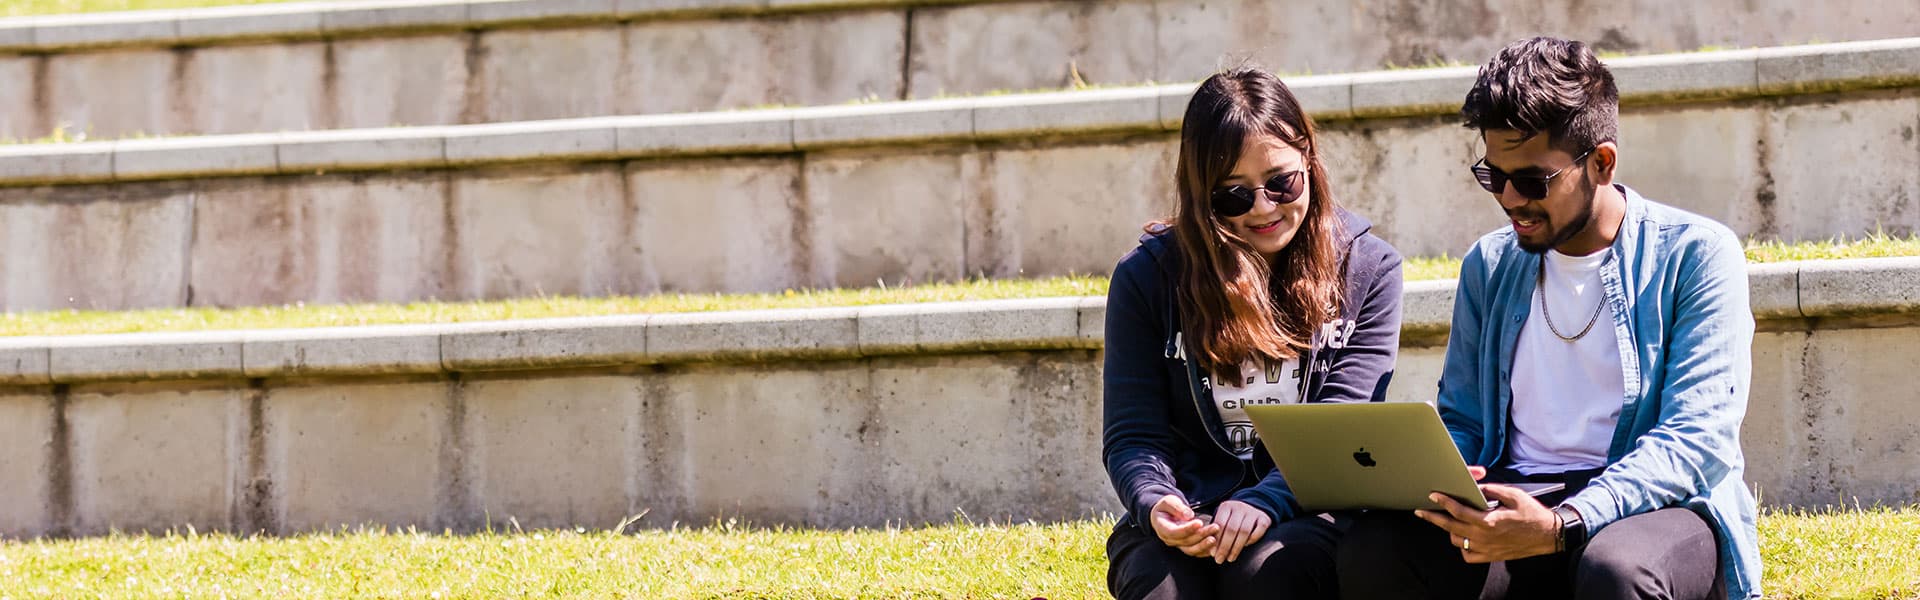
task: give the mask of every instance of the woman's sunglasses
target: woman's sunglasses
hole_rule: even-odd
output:
[[[1513,176],[1486,163],[1483,157],[1470,168],[1479,184],[1490,193],[1497,195],[1501,194],[1506,184],[1510,182],[1519,195],[1530,200],[1540,200],[1546,198],[1550,181],[1578,164],[1594,150],[1590,149],[1574,159],[1573,164],[1545,176]]]
[[[1238,217],[1251,211],[1258,199],[1256,189],[1264,189],[1276,204],[1286,205],[1300,199],[1304,192],[1304,170],[1297,170],[1277,174],[1270,178],[1259,188],[1249,188],[1237,185],[1214,189],[1211,196],[1211,203],[1214,212],[1223,217]]]

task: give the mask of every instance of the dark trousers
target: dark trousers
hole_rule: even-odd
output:
[[[1343,532],[1352,521],[1344,515],[1331,519],[1319,516],[1302,517],[1271,526],[1261,539],[1246,547],[1235,562],[1216,565],[1211,558],[1193,558],[1162,542],[1151,530],[1142,529],[1128,520],[1119,524],[1107,541],[1109,591],[1119,600],[1149,599],[1162,600],[1180,599],[1245,598],[1283,599],[1300,598],[1336,598],[1335,548]]]
[[[1573,598],[1578,599],[1653,598],[1692,599],[1725,598],[1724,582],[1718,573],[1717,538],[1703,516],[1683,508],[1669,508],[1623,518],[1600,530],[1583,549],[1491,564],[1467,564],[1447,532],[1405,511],[1373,511],[1359,515],[1338,549],[1339,583],[1343,598]],[[1496,471],[1488,480],[1502,481],[1543,480]],[[1566,480],[1569,491],[1584,487],[1591,473]],[[1542,498],[1549,507],[1557,504],[1566,491]]]

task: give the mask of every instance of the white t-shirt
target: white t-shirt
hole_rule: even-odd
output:
[[[1247,405],[1289,404],[1300,403],[1300,359],[1296,357],[1278,362],[1257,358],[1242,364],[1240,385],[1213,385],[1212,394],[1228,438],[1228,448],[1242,459],[1250,459],[1258,439],[1252,423],[1243,407]]]
[[[1547,311],[1561,335],[1577,335],[1605,300],[1600,268],[1611,253],[1611,249],[1576,258],[1549,249],[1545,257],[1544,290],[1534,292],[1531,313],[1520,334],[1512,367],[1511,438],[1509,452],[1512,468],[1526,475],[1605,467],[1608,451],[1624,401],[1624,385],[1619,348],[1610,309],[1601,308],[1596,322],[1584,336],[1568,343],[1549,330]]]

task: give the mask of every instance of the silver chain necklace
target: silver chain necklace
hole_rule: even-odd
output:
[[[1552,334],[1563,341],[1571,343],[1582,338],[1590,332],[1605,305],[1606,300],[1603,294],[1587,324],[1580,332],[1570,337],[1560,333],[1554,323],[1544,297],[1544,282],[1546,275],[1545,263],[1548,257],[1543,254],[1541,258],[1541,265],[1539,275],[1536,281],[1536,295],[1543,315]]]

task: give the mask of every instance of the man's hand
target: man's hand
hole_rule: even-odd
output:
[[[1525,558],[1554,553],[1558,534],[1558,518],[1551,510],[1523,491],[1512,487],[1494,484],[1484,484],[1479,487],[1488,498],[1499,502],[1500,506],[1493,511],[1480,511],[1462,504],[1443,494],[1435,493],[1429,497],[1446,511],[1415,510],[1417,516],[1447,531],[1454,546],[1462,549],[1462,558],[1469,563],[1487,563]]]
[[[1217,544],[1221,526],[1198,517],[1184,501],[1175,495],[1170,494],[1163,497],[1153,505],[1150,521],[1156,534],[1163,543],[1176,548],[1186,555],[1198,558],[1208,556]]]
[[[1235,561],[1244,548],[1262,537],[1272,523],[1271,517],[1261,510],[1243,502],[1230,500],[1222,503],[1215,513],[1214,524],[1222,528],[1220,535],[1221,542],[1214,547],[1211,555],[1217,565]]]

